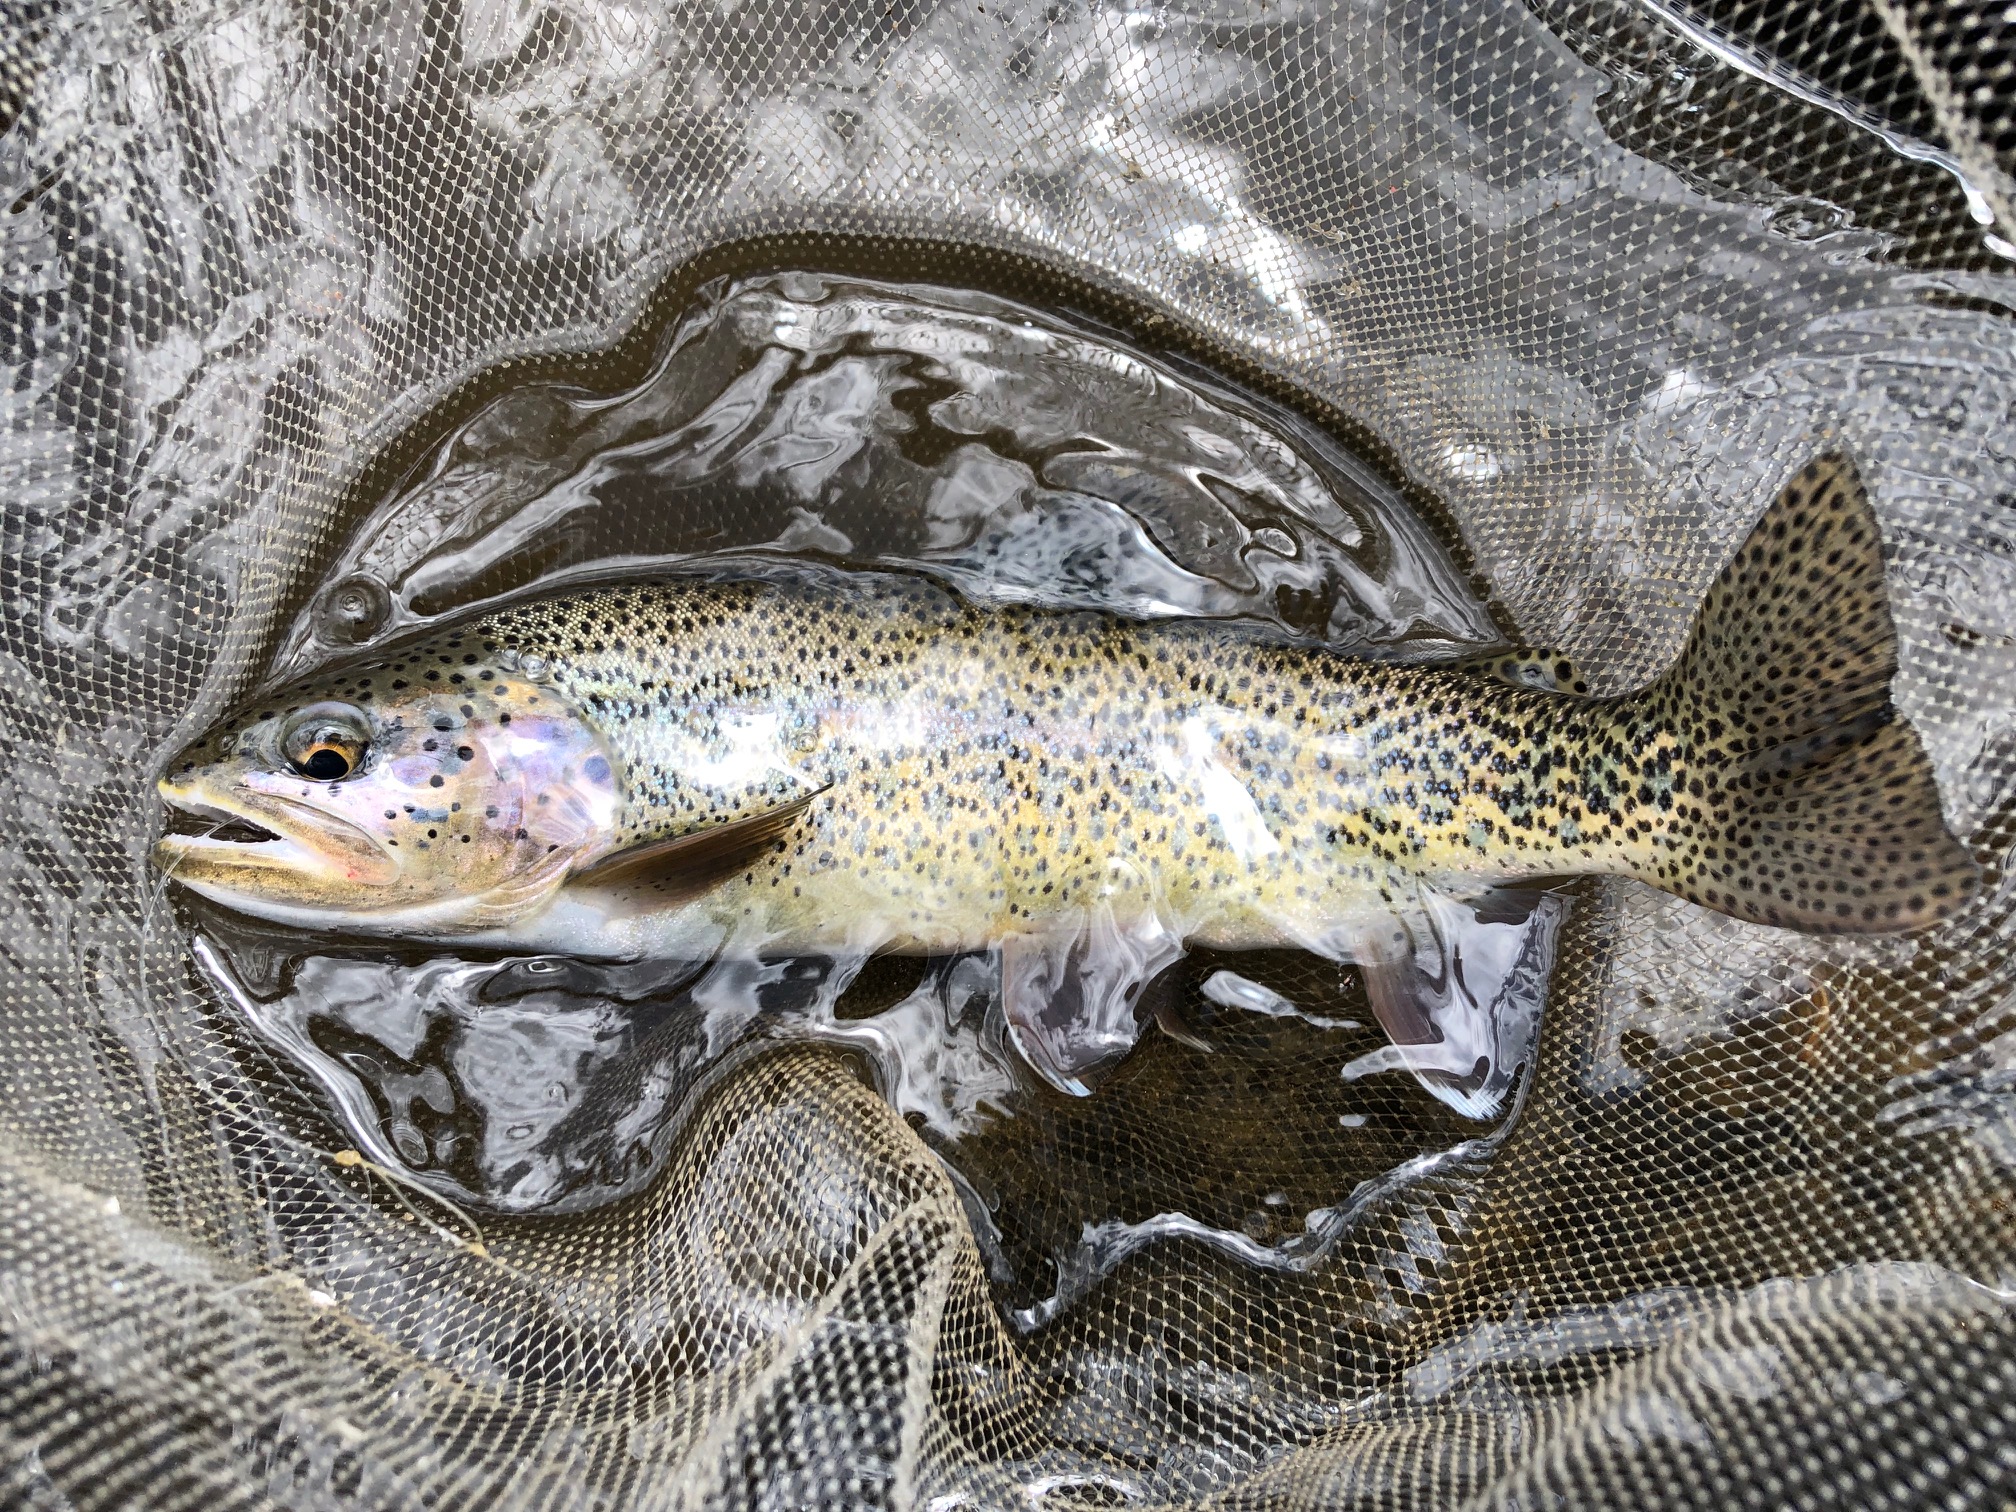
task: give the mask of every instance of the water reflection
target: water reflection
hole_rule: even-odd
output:
[[[1204,380],[1013,302],[970,292],[794,274],[717,283],[675,329],[651,375],[630,391],[606,396],[548,383],[491,402],[442,445],[426,477],[378,503],[287,640],[280,660],[290,667],[565,571],[762,548],[933,570],[974,598],[1080,605],[1142,616],[1243,617],[1342,646],[1430,656],[1496,640],[1495,627],[1446,551],[1378,473],[1294,413]]]
[[[504,1215],[576,1211],[621,1199],[653,1181],[705,1090],[777,1044],[810,1041],[842,1048],[955,1173],[1003,1300],[1023,1326],[1037,1326],[1145,1244],[1180,1234],[1262,1267],[1313,1266],[1370,1202],[1487,1154],[1515,1106],[1552,962],[1560,899],[1426,900],[1364,971],[1295,951],[1184,954],[1181,927],[1089,919],[1079,938],[1012,940],[989,952],[926,960],[856,955],[622,963],[427,953],[353,941],[314,941],[199,908],[198,959],[259,1037],[313,1077],[363,1156],[461,1205]],[[1493,623],[1437,540],[1375,473],[1297,416],[1185,373],[1089,331],[985,295],[783,274],[713,286],[674,331],[649,377],[621,395],[538,384],[493,401],[444,443],[429,470],[366,517],[284,645],[285,667],[352,655],[426,620],[525,589],[712,555],[810,556],[929,572],[973,599],[1092,607],[1127,615],[1236,618],[1375,655],[1445,656],[1495,640]]]
[[[594,963],[551,957],[432,959],[373,946],[302,948],[299,938],[206,910],[197,942],[197,960],[259,1038],[311,1075],[366,1158],[462,1206],[506,1215],[576,1211],[624,1198],[654,1180],[703,1093],[767,1048],[808,1041],[843,1048],[956,1175],[1002,1298],[1022,1327],[1038,1327],[1146,1244],[1182,1236],[1267,1269],[1314,1267],[1366,1212],[1420,1180],[1473,1170],[1508,1128],[1528,1066],[1564,900],[1520,897],[1442,920],[1448,998],[1432,1004],[1434,1042],[1396,1048],[1375,1020],[1362,971],[1295,951],[1191,952],[1149,983],[1096,1096],[1067,1096],[1020,1051],[1003,1012],[999,952],[936,959],[808,957],[777,961]]]

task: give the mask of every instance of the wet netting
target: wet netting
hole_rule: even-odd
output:
[[[0,1503],[55,1508],[2000,1507],[2016,1501],[2016,379],[2016,11],[1995,3],[1605,0],[844,0],[0,0],[0,824]],[[991,394],[997,416],[907,457],[907,491],[835,465],[798,493],[634,478],[597,538],[531,530],[444,598],[464,603],[589,557],[761,543],[843,561],[891,519],[972,541],[949,477],[1062,476],[1004,440],[1025,397],[951,360],[1038,327],[1140,358],[1092,361],[1212,463],[1225,520],[1192,531],[1118,466],[1053,489],[1173,569],[1133,590],[1143,612],[1268,619],[1344,644],[1441,656],[1500,640],[1561,650],[1598,692],[1637,686],[1670,662],[1706,586],[1789,475],[1823,452],[1854,458],[1880,519],[1901,653],[1895,688],[1985,886],[1961,916],[1912,938],[1812,938],[1732,921],[1620,879],[1564,889],[1544,1012],[1496,1123],[1461,1117],[1401,1072],[1361,1075],[1363,992],[1314,956],[1184,960],[1131,1055],[1084,1097],[1023,1075],[970,965],[869,963],[812,1032],[683,1033],[716,989],[648,964],[574,980],[566,963],[243,939],[164,883],[150,861],[166,759],[275,668],[330,660],[386,616],[431,614],[425,565],[576,478],[595,417],[606,450],[748,401],[793,467],[957,392]],[[1437,639],[1405,612],[1338,614],[1218,549],[1235,527],[1282,562],[1310,559],[1225,455],[1274,488],[1387,488],[1456,592]],[[1005,535],[1026,586],[1114,583],[1049,541],[1040,509]],[[895,1004],[942,1054],[925,1093],[890,1069]],[[1338,518],[1373,584],[1399,582],[1400,537]],[[781,1025],[819,963],[762,967],[752,992]],[[857,404],[846,383],[884,359],[907,376]],[[715,352],[716,381],[685,380],[672,352]],[[1131,413],[1088,380],[1081,410]]]

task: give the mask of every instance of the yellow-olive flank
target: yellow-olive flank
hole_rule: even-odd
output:
[[[1136,623],[1087,612],[975,607],[923,577],[786,567],[619,583],[510,607],[267,695],[175,764],[159,791],[190,832],[165,835],[157,859],[175,880],[249,914],[317,929],[604,956],[1048,947],[1081,936],[1148,968],[1187,942],[1231,948],[1292,944],[1351,959],[1428,893],[1460,897],[1512,880],[1600,873],[1626,875],[1743,919],[1817,932],[1910,931],[1954,913],[1977,887],[1975,865],[1946,830],[1926,755],[1889,700],[1896,653],[1876,524],[1851,465],[1828,458],[1794,478],[1711,589],[1677,664],[1634,696],[1598,699],[1524,686],[1487,670],[1386,665],[1261,639],[1215,622]]]

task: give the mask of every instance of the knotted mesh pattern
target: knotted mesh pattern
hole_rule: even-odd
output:
[[[2016,1494],[2010,1288],[2016,1286],[2016,972],[2009,957],[2016,710],[2012,22],[1999,6],[1509,3],[750,2],[205,0],[67,8],[14,0],[0,33],[0,500],[4,500],[0,906],[0,1483],[21,1507],[903,1507],[2000,1506]],[[1571,654],[1601,690],[1634,686],[1669,662],[1705,586],[1785,477],[1826,447],[1857,457],[1880,515],[1902,655],[1895,695],[1937,767],[1949,822],[1986,874],[1971,912],[1911,940],[1816,941],[1721,919],[1633,885],[1584,886],[1569,920],[1523,1108],[1502,1138],[1362,1199],[1352,1222],[1293,1266],[1257,1265],[1176,1236],[1127,1254],[1038,1327],[1018,1320],[974,1235],[990,1211],[835,1050],[756,1055],[697,1093],[665,1174],[640,1195],[582,1214],[466,1223],[344,1150],[316,1090],[260,1046],[210,985],[148,859],[160,762],[249,684],[331,556],[377,460],[425,414],[621,345],[720,268],[863,268],[1078,305],[1334,421],[1432,500],[1523,640]],[[1074,1131],[1073,1157],[1181,1197],[1170,1139],[1120,1088]],[[1001,1179],[1042,1231],[1041,1186]]]

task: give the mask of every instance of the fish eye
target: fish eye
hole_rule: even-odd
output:
[[[280,751],[290,768],[297,774],[315,781],[334,782],[349,776],[360,767],[369,748],[369,726],[362,712],[343,704],[317,704],[291,716],[280,737]]]

